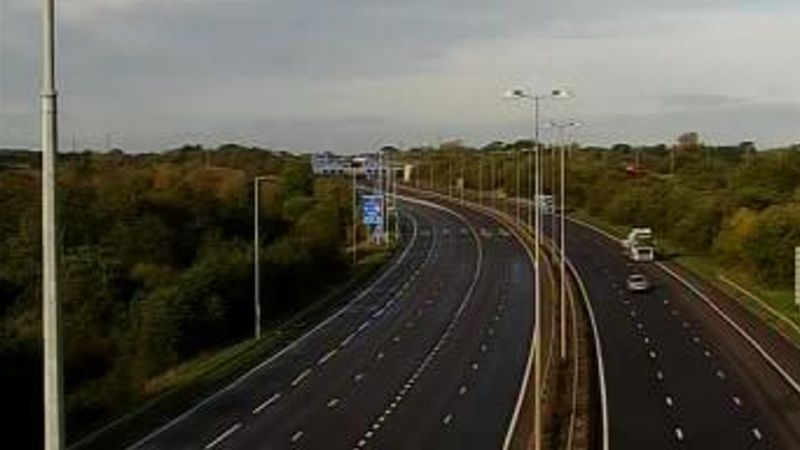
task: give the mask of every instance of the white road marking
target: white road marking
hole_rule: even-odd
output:
[[[716,376],[721,379],[725,379],[726,376],[724,372],[725,371],[719,370],[716,371]]]
[[[370,321],[367,321],[363,323],[358,327],[357,332],[360,332],[367,328],[370,324]]]
[[[401,336],[397,335],[395,336],[394,336],[393,340],[395,343],[400,342],[400,337]]]
[[[459,390],[459,395],[464,395],[467,391],[467,389],[465,385],[462,385]]]
[[[741,407],[742,405],[742,401],[739,397],[734,395],[733,397],[732,395],[732,401],[733,401],[735,405]]]
[[[680,427],[676,427],[674,431],[676,436],[677,440],[681,441],[684,439],[684,435],[683,431]]]
[[[327,361],[337,353],[337,349],[333,349],[327,353],[317,361],[318,365],[322,365],[326,363]]]
[[[348,345],[352,340],[355,337],[355,333],[352,333],[340,343],[340,347],[344,347]]]
[[[233,425],[204,447],[205,450],[211,449],[220,443],[242,427],[242,423],[238,422]]]
[[[657,355],[656,356],[656,352],[651,350],[648,354],[651,359],[655,359]]]
[[[329,408],[333,408],[337,406],[340,402],[340,401],[338,398],[334,397],[327,403],[327,407]]]
[[[763,437],[762,434],[758,428],[753,428],[752,430],[753,436],[754,434],[755,439],[760,441],[762,438]]]
[[[384,357],[384,353],[382,352],[380,352],[378,353],[376,358],[379,360],[383,359]]]
[[[302,431],[298,431],[292,436],[291,440],[292,442],[296,442],[302,438],[304,434],[304,432]]]
[[[355,382],[359,382],[363,379],[364,375],[363,373],[357,373],[354,377]]]
[[[444,425],[448,425],[452,419],[452,414],[448,414],[448,415],[444,417],[443,422]]]
[[[664,374],[660,369],[656,374],[657,379],[661,381],[662,380],[664,380]]]
[[[477,362],[476,362],[472,364],[472,368],[473,370],[477,370],[479,366]]]
[[[385,308],[382,308],[378,310],[372,315],[372,317],[377,319],[378,318],[385,312]]]
[[[264,409],[275,402],[281,397],[281,393],[275,393],[265,401],[258,406],[252,410],[252,414],[258,414]]]
[[[673,405],[673,400],[670,396],[666,396],[665,401],[668,407],[672,407]]]
[[[307,377],[312,373],[312,370],[309,368],[300,373],[291,383],[291,387],[295,387]]]

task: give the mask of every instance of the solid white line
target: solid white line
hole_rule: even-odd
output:
[[[312,369],[308,368],[301,372],[291,383],[291,387],[295,387],[299,384],[307,377],[312,373]]]
[[[796,333],[800,334],[800,326],[791,320],[767,303],[762,300],[758,297],[738,284],[721,274],[717,277],[722,281],[731,286],[751,299],[755,301],[774,315],[787,325],[794,329]]]
[[[367,328],[370,324],[370,321],[367,321],[363,323],[358,327],[357,332],[360,332]]]
[[[762,346],[729,316],[703,293],[684,278],[679,275],[661,262],[656,261],[656,265],[677,280],[700,298],[753,347],[796,393],[800,394],[800,383],[791,376]],[[605,231],[595,226],[574,218],[569,218],[572,222],[577,223],[593,230],[619,243],[619,239]]]
[[[242,423],[238,422],[222,433],[215,439],[205,446],[204,449],[207,450],[211,449],[220,443],[242,427]]]
[[[318,360],[318,365],[322,365],[324,364],[337,353],[337,349],[333,349],[328,352],[322,357]]]
[[[413,227],[411,238],[401,254],[375,281],[361,291],[358,295],[332,315],[309,330],[297,339],[269,358],[248,371],[224,388],[212,394],[174,419],[160,427],[126,449],[131,450],[141,446],[164,431],[183,421],[199,409],[226,392],[234,388],[260,370],[296,347],[350,309],[370,293],[376,286],[382,282],[401,265],[408,255],[416,242],[418,237],[418,221],[411,216]],[[129,413],[72,445],[78,444],[93,437],[130,416]]]
[[[610,432],[607,387],[605,375],[605,365],[603,357],[603,350],[600,339],[599,331],[595,315],[589,298],[588,291],[577,269],[568,257],[565,260],[567,266],[577,282],[582,294],[591,325],[596,356],[601,401],[603,450],[610,450]],[[663,373],[660,372],[663,379]]]
[[[275,402],[281,397],[281,393],[275,393],[269,398],[254,409],[252,411],[253,414],[258,414],[264,409],[270,405]]]
[[[686,280],[661,262],[655,262],[659,267],[678,281],[700,298],[726,322],[730,326],[755,349],[780,376],[797,394],[800,394],[800,382],[792,378],[790,374],[748,333],[708,297]]]

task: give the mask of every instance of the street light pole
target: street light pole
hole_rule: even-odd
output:
[[[42,312],[44,370],[43,379],[44,401],[44,449],[49,450],[62,450],[65,445],[65,437],[63,383],[63,363],[61,327],[61,313],[57,287],[58,271],[57,228],[56,207],[57,197],[55,176],[58,147],[57,112],[57,93],[55,83],[55,0],[44,0],[42,4],[42,49],[43,53],[42,67],[41,114],[42,192]]]
[[[352,226],[353,264],[357,264],[358,226],[357,188],[357,181],[356,166],[351,162],[352,191]]]
[[[560,294],[559,298],[560,304],[560,357],[562,361],[566,360],[567,354],[567,337],[566,308],[566,267],[565,262],[566,258],[565,235],[565,187],[566,177],[565,173],[567,148],[564,133],[565,129],[580,126],[580,122],[570,120],[561,122],[552,121],[547,124],[551,127],[558,129],[558,140],[557,145],[553,148],[558,148],[560,153],[560,186],[559,201],[560,205],[559,228],[560,268]],[[555,223],[553,223],[552,232],[554,240],[555,238]]]
[[[260,262],[260,183],[267,178],[263,176],[256,176],[254,179],[254,243],[253,247],[254,267],[254,317],[255,339],[261,338],[261,286],[260,279],[261,277]]]
[[[538,325],[542,323],[540,264],[541,209],[539,200],[541,189],[543,185],[540,166],[542,158],[539,140],[539,103],[541,99],[550,98],[561,98],[570,96],[566,91],[558,89],[552,90],[548,96],[532,95],[521,89],[516,89],[506,93],[506,98],[515,99],[525,99],[533,102],[534,106],[535,145],[534,170],[535,185],[533,202],[534,210],[534,261],[535,281],[534,286],[535,320]],[[542,391],[542,341],[541,326],[536,326],[534,330],[534,418],[535,450],[541,450],[542,444],[542,420],[541,413]]]

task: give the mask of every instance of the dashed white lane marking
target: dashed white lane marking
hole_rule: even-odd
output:
[[[672,407],[673,405],[673,400],[671,396],[666,396],[665,400],[666,404],[668,407]]]
[[[644,342],[645,344],[649,344],[650,342],[650,341],[649,337],[644,337]]]
[[[274,403],[281,397],[281,393],[275,393],[270,397],[258,406],[252,410],[252,414],[258,414],[263,410],[269,406]]]
[[[761,431],[757,428],[753,428],[752,431],[753,434],[756,440],[761,440],[763,436],[762,435]]]
[[[367,431],[364,436],[367,439],[369,439],[375,434],[371,431]]]
[[[726,377],[726,376],[725,372],[721,370],[717,370],[716,372],[716,376],[721,379],[725,379]]]
[[[459,395],[464,395],[467,391],[467,387],[464,385],[462,385],[459,390]]]
[[[486,352],[487,348],[486,344],[481,344],[480,351],[482,352]]]
[[[348,345],[354,338],[356,334],[357,333],[352,333],[347,337],[340,343],[340,347],[344,347]]]
[[[643,323],[639,322],[638,324],[637,322],[637,326],[636,324],[637,329],[642,330],[644,327]]]
[[[652,350],[648,352],[648,354],[651,359],[655,359],[656,357],[657,356],[655,351]]]
[[[329,408],[333,408],[337,406],[340,402],[340,401],[338,398],[334,397],[327,403],[327,407]]]
[[[699,343],[700,341],[700,337],[698,336],[694,336],[692,339],[694,343]]]
[[[312,373],[312,370],[309,368],[302,372],[291,382],[291,386],[294,387],[298,385],[307,377]]]
[[[376,357],[376,359],[380,360],[384,358],[384,356],[385,356],[383,352],[379,352]]]
[[[737,406],[740,407],[742,406],[742,401],[739,397],[734,395],[732,398],[733,403]]]
[[[357,447],[355,448],[361,448],[365,446],[366,444],[366,440],[362,439],[357,443]]]
[[[360,382],[364,377],[364,374],[362,373],[357,373],[354,377],[354,381],[356,382]]]
[[[660,381],[663,381],[664,379],[664,375],[663,371],[659,370],[656,374],[656,378]]]
[[[205,450],[211,449],[223,441],[243,426],[241,422],[237,422],[222,433],[216,438],[204,447]]]
[[[676,436],[677,440],[681,441],[684,439],[684,435],[683,431],[680,427],[676,427],[674,431]]]
[[[396,342],[400,342],[400,337],[401,336],[398,335],[394,336],[393,341],[393,342],[398,343]]]
[[[479,366],[480,365],[476,362],[474,362],[471,367],[472,367],[473,370],[477,370]]]
[[[704,352],[704,356],[707,358],[711,358],[712,355],[710,351],[709,350],[705,350]]]
[[[294,442],[296,442],[300,440],[303,437],[304,433],[303,431],[298,431],[291,437],[291,441]]]
[[[448,425],[451,422],[452,418],[452,414],[447,414],[443,419],[443,423],[444,425]]]
[[[318,365],[322,365],[324,364],[337,353],[337,349],[333,349],[325,354],[325,355],[318,360]]]

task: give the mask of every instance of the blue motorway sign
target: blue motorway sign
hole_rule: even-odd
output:
[[[365,195],[363,198],[363,223],[366,225],[381,225],[383,221],[382,212],[382,199],[380,195]]]

